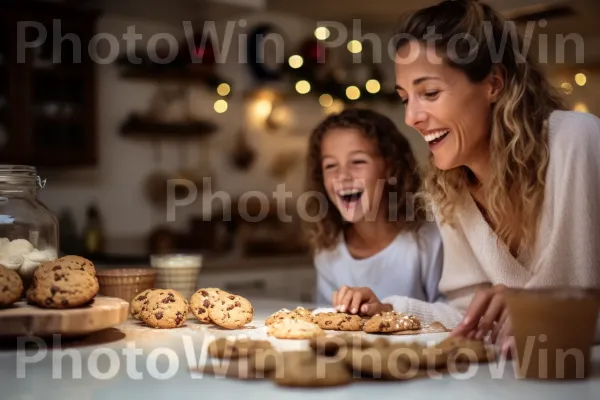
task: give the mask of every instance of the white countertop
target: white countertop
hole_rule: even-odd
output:
[[[0,399],[5,400],[85,400],[218,399],[241,399],[245,397],[260,399],[325,399],[330,400],[346,398],[365,400],[370,398],[441,399],[464,399],[468,400],[491,399],[597,399],[600,392],[600,346],[593,350],[594,370],[592,377],[586,380],[558,383],[520,380],[515,378],[510,361],[503,366],[498,363],[481,364],[462,374],[446,375],[438,379],[422,379],[400,382],[360,382],[337,388],[313,389],[295,389],[281,388],[268,381],[244,381],[222,378],[191,372],[188,362],[198,362],[207,336],[232,334],[232,331],[217,331],[190,319],[186,327],[173,330],[150,330],[131,321],[110,331],[118,340],[102,344],[88,344],[62,350],[35,350],[20,351],[0,348]],[[292,308],[301,305],[262,300],[252,300],[256,313],[252,328],[239,332],[257,338],[265,338],[263,321],[267,316],[283,307]],[[441,340],[446,334],[418,336],[385,336],[392,340],[417,340],[429,342]],[[283,349],[305,348],[306,341],[280,340],[269,338],[275,345]],[[169,363],[166,353],[170,353],[172,375],[166,379],[158,379],[160,373],[168,373]],[[73,367],[73,359],[81,360],[81,369]],[[127,354],[127,345],[132,347],[139,355]],[[73,376],[73,370],[82,376]]]

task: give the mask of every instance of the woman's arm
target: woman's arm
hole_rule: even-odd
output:
[[[449,329],[453,329],[458,325],[462,318],[462,312],[445,303],[440,301],[431,303],[403,296],[391,296],[381,300],[381,304],[388,304],[392,306],[394,311],[407,314],[415,315],[421,320],[423,324],[430,324],[437,321],[443,324]]]

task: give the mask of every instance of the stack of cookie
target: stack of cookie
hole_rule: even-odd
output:
[[[96,296],[99,290],[99,285],[94,264],[86,258],[74,255],[68,255],[53,261],[43,263],[34,271],[32,283],[26,294],[29,302],[42,308],[65,309],[78,307],[89,304]]]
[[[0,265],[0,308],[8,307],[20,300],[23,290],[23,283],[17,272]]]
[[[222,338],[214,340],[208,347],[211,358],[205,365],[200,368],[199,372],[242,379],[269,379],[279,386],[299,386],[306,387],[347,385],[356,379],[375,379],[389,381],[433,377],[445,373],[463,370],[473,363],[482,363],[492,361],[494,357],[493,349],[486,347],[482,341],[449,338],[434,346],[425,346],[419,343],[393,343],[383,338],[370,341],[363,336],[346,333],[315,337],[310,340],[309,350],[280,352],[267,341],[244,339]]]

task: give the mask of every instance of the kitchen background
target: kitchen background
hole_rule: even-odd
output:
[[[387,46],[402,13],[437,1],[351,0],[328,1],[306,0],[145,0],[67,0],[63,1],[4,1],[0,7],[0,164],[34,164],[47,184],[38,196],[60,219],[62,252],[86,254],[101,267],[147,265],[149,254],[177,251],[202,253],[205,258],[200,285],[221,287],[248,295],[255,294],[304,301],[312,299],[315,278],[310,255],[301,240],[297,209],[302,192],[307,138],[312,128],[326,115],[357,104],[374,108],[393,118],[408,138],[421,163],[426,163],[428,149],[423,141],[404,124],[403,110],[394,91],[393,63],[383,46],[382,63],[373,63],[373,38]],[[489,2],[523,25],[527,20],[535,24],[534,36],[548,42],[538,50],[556,86],[561,87],[574,109],[600,115],[600,32],[597,28],[600,6],[596,0],[574,0],[564,3],[546,0],[497,0]],[[166,179],[181,178],[197,183],[196,201],[176,209],[175,218],[167,218]],[[250,215],[258,215],[257,192],[272,201],[265,218],[254,224],[237,215],[238,205],[247,203]],[[273,193],[279,189],[289,192],[286,210],[293,222],[281,222]],[[338,39],[338,29],[317,29],[321,20],[348,26],[348,35],[335,49],[325,44]],[[147,49],[157,48],[156,57],[168,57],[169,39],[178,56],[168,63],[153,62]],[[213,23],[220,43],[202,42],[202,29]],[[83,49],[81,62],[73,62],[73,45],[68,33],[75,33]],[[276,60],[272,32],[283,38],[284,57]],[[194,40],[196,53],[204,57],[201,63],[191,63],[187,39]],[[123,36],[134,29],[138,37],[133,50]],[[42,25],[48,34],[42,45],[34,44]],[[33,21],[22,38],[17,21]],[[352,36],[353,19],[359,19],[361,35]],[[253,62],[264,44],[264,63]],[[53,18],[61,21],[60,31],[53,30]],[[187,190],[179,186],[178,198],[188,196]],[[315,63],[315,57],[325,54],[325,64]],[[53,63],[59,45],[63,59]],[[231,219],[224,222],[223,212],[231,209]],[[20,39],[30,42],[30,47],[16,45]],[[134,65],[132,52],[143,61]],[[366,62],[352,63],[360,54]],[[90,60],[88,49],[98,57]],[[556,40],[562,33],[565,43]]]

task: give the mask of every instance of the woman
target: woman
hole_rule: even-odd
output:
[[[418,131],[430,146],[433,164],[423,186],[435,209],[444,244],[444,264],[440,287],[448,302],[430,304],[392,296],[381,301],[364,288],[353,289],[361,299],[361,311],[370,314],[388,309],[416,314],[427,320],[438,319],[456,327],[453,334],[481,338],[489,335],[499,343],[512,334],[503,299],[504,287],[534,288],[564,285],[600,288],[600,120],[593,115],[568,111],[529,54],[520,54],[523,44],[521,36],[514,38],[504,20],[487,5],[474,1],[461,0],[443,2],[408,16],[399,32],[395,65],[397,89],[406,109],[406,123]]]

